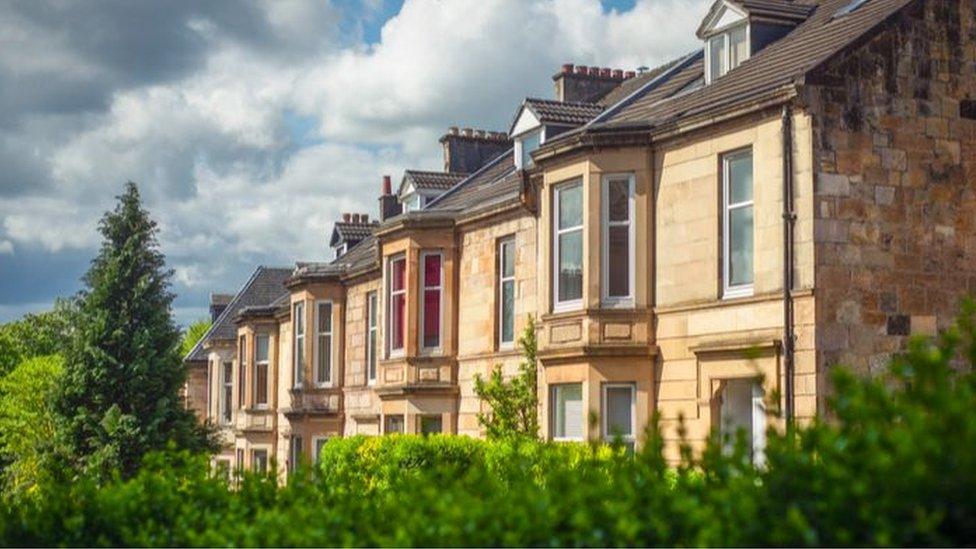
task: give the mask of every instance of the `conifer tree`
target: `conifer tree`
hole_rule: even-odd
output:
[[[128,476],[136,471],[142,458],[147,452],[172,447],[197,451],[212,448],[212,436],[183,405],[180,392],[186,378],[186,371],[180,356],[181,333],[172,320],[171,307],[174,296],[170,290],[171,271],[167,269],[157,241],[157,226],[142,207],[137,185],[128,182],[113,211],[107,212],[100,223],[99,230],[103,238],[101,248],[84,278],[85,288],[80,294],[73,338],[66,353],[66,363],[58,406],[63,422],[62,432],[68,449],[67,461],[77,470],[103,475],[116,471]]]

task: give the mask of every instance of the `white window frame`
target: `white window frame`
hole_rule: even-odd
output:
[[[752,148],[750,147],[724,153],[721,158],[722,185],[722,298],[726,299],[752,296],[754,292],[754,283],[731,285],[730,281],[731,241],[730,225],[731,211],[738,208],[753,207],[753,240],[755,244],[755,166],[753,157],[753,186],[752,199],[732,204],[729,202],[731,195],[730,165],[732,160],[745,156],[752,157],[753,153]],[[755,253],[753,249],[753,270],[755,270]],[[755,276],[753,271],[753,281]]]
[[[420,275],[419,280],[420,292],[419,306],[420,310],[419,319],[420,324],[418,330],[419,338],[418,347],[427,353],[439,351],[443,347],[444,327],[444,255],[441,251],[423,251],[420,255]],[[439,317],[438,326],[438,345],[429,347],[425,345],[426,292],[429,290],[437,290],[439,294],[438,313]],[[426,286],[426,257],[436,256],[440,259],[440,278],[437,286]]]
[[[385,284],[387,320],[386,325],[387,331],[385,341],[386,356],[390,358],[403,356],[406,350],[407,336],[406,324],[407,320],[407,291],[408,287],[407,280],[407,266],[405,254],[401,253],[388,258],[386,271],[387,279]],[[401,320],[402,340],[402,346],[399,348],[393,348],[393,305],[394,297],[402,294],[404,298],[404,314]],[[403,261],[404,265],[404,278],[402,290],[393,291],[393,264],[398,261]]]
[[[601,389],[601,418],[603,439],[608,442],[614,441],[616,437],[615,433],[610,432],[608,407],[609,403],[608,394],[610,389],[629,389],[631,396],[630,404],[631,408],[631,421],[630,434],[625,436],[621,436],[621,440],[626,443],[633,445],[636,441],[637,420],[636,415],[636,384],[632,382],[615,382],[611,383],[603,383]]]
[[[635,302],[636,262],[636,248],[635,213],[636,209],[635,180],[634,174],[624,173],[603,175],[601,182],[601,228],[602,236],[601,269],[602,273],[601,288],[602,303],[609,307],[633,307]],[[609,248],[609,227],[618,227],[625,225],[628,229],[628,296],[609,296],[609,271],[610,267]],[[611,181],[618,181],[625,178],[628,183],[628,218],[626,222],[617,221],[611,222],[609,218],[609,185]]]
[[[325,435],[312,436],[312,445],[311,450],[314,454],[312,462],[313,464],[317,464],[320,458],[318,445],[321,443],[324,445],[332,437]]]
[[[711,43],[713,39],[722,38],[724,45],[724,70],[720,71],[719,78],[727,74],[736,67],[732,66],[731,37],[731,33],[743,26],[745,27],[745,39],[747,46],[747,50],[746,57],[738,62],[740,65],[751,57],[751,25],[746,21],[742,22],[738,22],[723,29],[719,32],[705,39],[706,70],[704,72],[706,86],[714,81],[711,76],[711,70],[713,61],[711,49]]]
[[[335,338],[333,337],[335,324],[334,306],[332,300],[315,300],[314,337],[314,383],[316,387],[323,388],[329,388],[333,386],[335,378],[334,373],[335,355]],[[329,347],[327,379],[324,381],[319,381],[320,367],[320,359],[322,351],[320,341],[323,336],[327,338]],[[321,308],[324,304],[328,306],[330,319],[328,332],[319,332]]]
[[[223,361],[220,363],[219,374],[220,392],[218,400],[218,411],[221,425],[230,425],[233,421],[234,376],[233,361]],[[229,368],[230,374],[230,381],[226,379],[226,373]]]
[[[367,292],[366,300],[366,321],[367,325],[366,338],[366,377],[368,386],[375,385],[378,372],[378,361],[376,355],[377,349],[371,347],[371,341],[375,341],[378,345],[378,326],[379,322],[378,305],[378,293],[375,290]],[[371,369],[371,363],[376,360],[376,367]]]
[[[306,356],[304,345],[307,334],[307,326],[304,301],[297,301],[292,304],[292,315],[293,353],[292,359],[293,367],[293,388],[300,389],[304,386],[304,364]],[[302,362],[300,363],[298,359],[299,354],[298,349],[302,349]],[[302,328],[302,334],[298,332],[299,324]]]
[[[523,132],[519,135],[514,137],[514,161],[517,169],[524,169],[531,168],[534,164],[528,166],[524,166],[523,159],[523,141],[525,138],[535,134],[539,134],[539,147],[541,148],[546,139],[546,127],[542,125],[527,131]]]
[[[498,303],[497,308],[498,319],[497,328],[497,335],[498,347],[501,349],[513,349],[517,338],[515,334],[515,294],[517,286],[514,266],[515,264],[514,256],[516,252],[516,237],[514,234],[499,239],[497,246],[498,265],[497,266],[498,281],[497,299]],[[507,342],[504,338],[503,332],[504,326],[504,285],[508,282],[512,282],[513,299],[512,322],[513,328],[512,339]],[[513,273],[509,276],[505,276],[504,272],[505,256],[504,250],[506,245],[510,245],[511,250],[513,267]]]
[[[270,378],[271,374],[270,369],[271,341],[270,334],[264,333],[260,333],[254,335],[254,365],[252,371],[252,385],[253,391],[252,398],[255,409],[268,409],[271,396],[270,385]],[[265,403],[258,403],[258,377],[257,375],[258,367],[262,365],[265,367]],[[268,356],[262,361],[258,361],[258,342],[262,337],[268,340]]]
[[[561,183],[553,187],[552,214],[552,290],[553,312],[561,312],[578,310],[582,308],[586,282],[585,264],[582,268],[582,275],[581,294],[580,298],[564,301],[559,301],[559,254],[560,250],[559,235],[577,231],[581,232],[581,264],[584,263],[586,254],[583,248],[585,244],[585,227],[586,203],[585,188],[581,179]],[[578,185],[581,189],[582,217],[580,225],[564,229],[559,228],[559,208],[561,192]]]
[[[558,388],[572,385],[576,385],[580,386],[580,393],[581,401],[585,403],[585,385],[581,382],[566,382],[553,384],[549,386],[549,420],[550,438],[556,442],[579,442],[585,440],[586,436],[586,414],[585,405],[581,405],[581,427],[583,431],[580,437],[558,437],[555,435],[556,429],[556,412],[555,408],[557,400],[555,395]]]

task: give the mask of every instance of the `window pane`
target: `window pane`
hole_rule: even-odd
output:
[[[377,298],[375,292],[370,292],[368,299],[368,319],[369,327],[375,327],[377,324],[377,315],[376,306]]]
[[[559,198],[558,211],[559,216],[558,223],[558,228],[561,229],[579,226],[583,224],[582,201],[583,196],[581,184],[576,184],[571,186],[563,187],[558,190],[558,200]]]
[[[710,39],[709,44],[710,52],[710,79],[713,81],[725,73],[724,67],[725,63],[725,38],[723,34]]]
[[[295,327],[295,332],[298,336],[304,334],[305,321],[304,316],[304,307],[302,303],[296,303],[293,308],[293,316]]]
[[[316,306],[316,331],[319,333],[330,331],[331,309],[330,305],[326,303],[318,303]]]
[[[521,140],[521,146],[522,152],[521,159],[523,168],[531,167],[533,164],[530,153],[539,148],[541,136],[541,132],[535,132],[535,133],[528,135]]]
[[[751,153],[730,158],[728,162],[730,194],[730,204],[735,204],[743,202],[751,201],[753,196],[753,166]]]
[[[629,226],[612,226],[608,229],[608,296],[613,297],[628,297],[630,293],[630,287],[629,278],[630,274],[629,255]]]
[[[558,438],[583,438],[583,417],[582,388],[581,384],[553,385],[553,411],[554,415],[553,428],[553,437]]]
[[[401,259],[392,262],[392,284],[391,286],[393,291],[403,290],[405,286],[405,261]]]
[[[393,296],[392,300],[391,323],[391,349],[402,349],[404,337],[403,331],[403,327],[405,308],[405,296],[402,294]]]
[[[331,335],[323,335],[318,337],[318,360],[316,380],[317,383],[328,383],[331,379],[331,363],[332,353],[331,342],[332,340]]]
[[[725,381],[725,386],[722,391],[721,398],[720,416],[721,422],[720,429],[724,448],[730,452],[734,447],[737,435],[740,430],[744,433],[747,442],[752,442],[754,434],[752,429],[753,421],[753,380],[745,379],[731,379]]]
[[[314,456],[316,463],[319,460],[322,450],[327,442],[328,442],[328,438],[320,438],[315,440]]]
[[[612,437],[617,436],[628,437],[633,435],[632,412],[632,398],[633,396],[631,387],[608,387],[606,390],[606,416],[607,430],[606,437]]]
[[[389,434],[396,433],[404,433],[404,419],[402,415],[389,415],[385,417],[384,432]]]
[[[255,392],[255,400],[256,404],[267,404],[268,390],[268,365],[265,363],[261,363],[255,365],[255,381],[256,385]]]
[[[369,333],[369,344],[368,367],[368,377],[371,381],[376,378],[376,347],[377,335],[375,330]]]
[[[297,385],[301,384],[304,378],[304,366],[305,362],[304,358],[304,340],[300,338],[297,342],[295,352],[295,384]]]
[[[730,70],[736,67],[749,57],[748,43],[746,39],[746,26],[741,26],[729,32],[730,45],[731,63]]]
[[[608,202],[607,208],[609,221],[621,221],[625,222],[629,220],[630,190],[630,183],[629,179],[614,179],[607,182],[608,188],[607,190]]]
[[[256,341],[256,361],[260,362],[268,360],[269,350],[269,336],[265,335],[258,335]]]
[[[435,287],[440,286],[441,280],[441,255],[424,255],[424,283],[426,287]]]
[[[231,384],[233,380],[232,363],[224,363],[224,380],[225,384]]]
[[[420,429],[421,434],[425,435],[432,434],[438,434],[443,432],[442,427],[442,416],[422,416],[420,419],[421,422]]]
[[[582,230],[572,232],[559,235],[558,240],[559,248],[558,269],[559,275],[558,302],[564,302],[582,298]]]
[[[506,343],[514,341],[514,281],[510,280],[502,283],[501,291],[502,295],[501,317],[501,341]]]
[[[752,283],[753,279],[753,209],[751,205],[730,210],[729,214],[730,236],[729,251],[730,255],[729,262],[729,285],[734,286]]]
[[[514,240],[509,240],[502,242],[501,247],[502,254],[501,267],[501,275],[504,277],[514,276]]]
[[[440,312],[441,290],[425,290],[424,295],[424,325],[423,329],[424,339],[423,343],[424,347],[437,347],[440,343]]]

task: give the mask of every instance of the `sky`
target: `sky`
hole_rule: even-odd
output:
[[[182,326],[205,316],[210,292],[235,292],[257,265],[283,266],[330,258],[327,244],[333,221],[346,211],[375,215],[382,174],[399,180],[404,169],[442,169],[439,138],[450,125],[504,131],[523,97],[552,97],[552,76],[564,62],[634,70],[654,66],[699,47],[694,33],[709,4],[708,0],[366,0],[359,1],[237,0],[100,1],[95,3],[13,0],[0,3],[0,323],[50,308],[55,298],[75,294],[99,244],[98,221],[130,179],[138,184],[146,206],[159,225],[160,245],[173,272],[174,317]]]

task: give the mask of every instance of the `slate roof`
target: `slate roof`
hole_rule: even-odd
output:
[[[422,190],[426,189],[443,190],[447,190],[465,178],[469,174],[454,172],[443,172],[412,170],[405,170],[404,175],[403,182],[400,190],[402,191],[408,181],[412,183],[415,188]]]
[[[592,127],[612,127],[639,126],[659,127],[683,117],[706,114],[720,108],[733,108],[767,94],[801,83],[806,75],[836,54],[873,30],[888,18],[914,0],[871,0],[849,14],[834,18],[835,12],[849,4],[851,0],[814,0],[805,4],[815,9],[809,17],[783,38],[771,44],[713,83],[693,92],[672,97],[662,97],[658,94],[650,94],[634,99],[625,107],[594,123]]]
[[[214,322],[211,327],[185,357],[184,361],[206,361],[205,343],[212,340],[235,340],[237,333],[235,320],[240,311],[250,308],[268,306],[283,295],[288,293],[284,285],[285,280],[292,274],[292,268],[278,268],[259,266],[226,308]]]
[[[538,119],[543,124],[550,124],[576,126],[585,124],[604,110],[603,105],[595,103],[577,102],[565,102],[536,98],[526,98],[522,105],[529,109]]]
[[[515,173],[513,151],[510,149],[488,163],[479,170],[433,201],[428,204],[425,210],[452,210],[459,211],[480,205],[506,197],[512,192],[513,186],[512,181],[507,177]],[[516,197],[518,192],[517,177],[514,186]]]
[[[629,79],[624,80],[616,87],[601,98],[597,103],[605,107],[611,106],[619,102],[680,61],[680,59],[674,59]]]
[[[334,260],[331,264],[343,266],[345,272],[354,272],[376,263],[376,241],[375,237],[371,235],[358,243],[348,251],[340,257]]]
[[[364,223],[362,222],[353,222],[339,221],[335,222],[332,234],[330,240],[330,246],[335,246],[343,242],[358,242],[371,235],[372,233],[379,224],[376,220]]]

